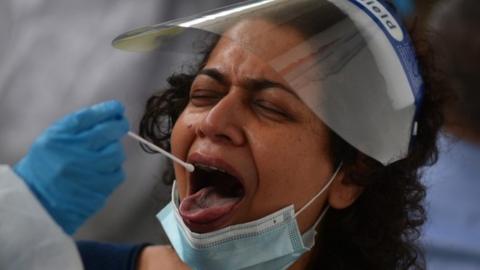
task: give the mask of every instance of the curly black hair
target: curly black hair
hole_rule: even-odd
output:
[[[424,77],[425,93],[421,110],[417,116],[418,130],[406,158],[386,166],[360,152],[337,135],[332,130],[330,138],[332,151],[331,158],[335,164],[343,160],[345,177],[343,181],[363,187],[363,193],[350,207],[341,210],[331,209],[324,219],[317,248],[308,269],[383,269],[425,269],[423,254],[417,242],[426,218],[423,202],[426,192],[424,185],[420,181],[421,177],[419,169],[436,161],[437,157],[436,138],[443,121],[441,110],[445,97],[442,84],[442,76],[437,74],[429,45],[424,41],[417,41],[416,47]],[[175,74],[168,78],[169,88],[151,97],[146,104],[146,110],[140,125],[140,135],[170,150],[169,140],[173,126],[189,101],[189,91],[196,74],[208,58],[207,52],[204,61],[200,63],[189,73]],[[166,181],[172,181],[171,177]]]

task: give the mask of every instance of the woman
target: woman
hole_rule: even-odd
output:
[[[165,48],[183,50],[177,43],[171,43],[180,31],[185,41],[202,37],[206,47],[200,46],[206,56],[192,72],[173,75],[169,80],[170,88],[150,98],[140,129],[143,136],[158,144],[170,147],[174,154],[195,165],[196,169],[192,175],[179,166],[174,166],[176,183],[172,192],[172,202],[159,214],[159,218],[177,254],[190,268],[203,269],[423,269],[422,254],[415,243],[425,218],[422,203],[426,191],[420,181],[417,169],[435,158],[435,138],[441,120],[436,108],[440,97],[427,87],[423,94],[409,39],[388,5],[380,1],[255,1],[191,18],[128,33],[113,42],[117,47],[131,49]]]

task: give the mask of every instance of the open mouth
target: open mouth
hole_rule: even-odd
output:
[[[214,165],[208,164],[194,163],[195,167],[195,171],[190,175],[190,189],[187,197],[182,200],[179,208],[181,216],[188,225],[203,225],[202,227],[206,229],[205,225],[210,228],[219,227],[226,221],[237,205],[241,202],[245,195],[245,189],[240,178],[229,168],[223,167],[218,164]]]

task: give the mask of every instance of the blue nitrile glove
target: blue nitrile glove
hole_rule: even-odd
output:
[[[122,164],[125,159],[124,151],[120,140],[130,128],[124,114],[124,109],[121,103],[113,100],[86,108],[67,116],[55,123],[44,132],[33,144],[27,155],[15,165],[14,170],[27,184],[57,223],[69,234],[73,234],[84,221],[103,206],[107,198],[112,192],[124,179]]]

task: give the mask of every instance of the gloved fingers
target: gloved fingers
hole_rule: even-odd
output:
[[[72,176],[57,183],[53,186],[48,186],[46,191],[51,195],[52,206],[57,209],[63,209],[71,207],[72,211],[87,213],[91,214],[96,211],[102,206],[103,202],[115,189],[118,185],[122,183],[125,178],[125,174],[121,168],[114,172],[104,174],[88,171],[87,173],[80,168],[72,168],[71,172]],[[59,190],[63,192],[54,192]]]
[[[119,170],[126,159],[126,157],[123,145],[119,142],[117,142],[109,145],[104,148],[99,152],[89,153],[92,157],[90,161],[88,161],[84,164],[81,165],[84,167],[88,167],[89,169],[99,173],[109,173],[114,172]]]
[[[123,168],[119,168],[118,170],[111,172],[103,174],[98,174],[100,175],[99,182],[98,181],[99,188],[97,190],[97,192],[102,194],[109,195],[124,181],[126,177]]]
[[[43,176],[46,173],[52,177],[56,174],[67,175],[72,175],[76,173],[70,170],[78,168],[84,171],[91,171],[101,173],[109,173],[118,170],[122,165],[126,159],[125,151],[123,144],[119,141],[111,143],[98,150],[91,150],[82,145],[70,136],[63,136],[57,135],[53,143],[52,141],[41,140],[31,148],[35,150],[35,159],[39,160],[43,160],[40,170],[44,171]],[[32,165],[38,164],[38,162],[27,162]]]
[[[89,130],[76,134],[69,134],[52,130],[48,130],[37,139],[36,144],[41,145],[47,150],[49,149],[53,150],[55,148],[57,152],[62,153],[67,151],[61,149],[77,149],[80,153],[82,149],[88,151],[92,150],[95,151],[100,151],[108,145],[119,140],[124,136],[125,136],[129,129],[128,121],[124,117],[114,120],[109,120],[99,124]]]
[[[70,176],[66,181],[73,181],[74,186],[81,186],[93,191],[100,193],[109,193],[124,180],[125,176],[123,171],[122,164],[125,159],[122,146],[119,143],[110,145],[102,158],[97,157],[95,160],[87,163],[83,162],[76,166],[71,166],[68,173]]]
[[[76,196],[71,196],[67,198],[60,198],[64,203],[60,205],[57,205],[57,209],[61,210],[65,212],[71,212],[84,217],[86,219],[97,211],[100,210],[104,203],[110,193],[106,194],[95,192],[87,188],[80,186],[74,187],[70,185],[71,192]]]
[[[80,145],[85,147],[88,149],[96,151],[101,149],[110,144],[119,140],[124,136],[125,136],[129,129],[129,125],[127,120],[123,117],[118,119],[105,121],[105,122],[95,125],[92,129],[85,131],[77,135]]]
[[[56,131],[65,132],[76,133],[84,131],[89,129],[101,122],[113,119],[119,119],[123,117],[124,110],[124,106],[120,102],[116,101],[109,101],[101,103],[80,110],[66,116],[54,124],[51,128]]]
[[[54,204],[50,204],[49,211],[58,224],[60,224],[68,234],[72,234],[90,217],[103,207],[108,196],[102,194],[93,192],[89,190],[81,187],[68,186],[64,187],[64,192],[59,193],[57,192],[53,193],[49,198]]]
[[[76,176],[67,180],[74,182],[69,184],[65,184],[65,190],[71,189],[71,194],[76,194],[85,193],[89,197],[82,196],[72,196],[71,200],[74,200],[74,197],[82,199],[87,198],[94,197],[94,195],[106,198],[122,183],[125,178],[125,173],[121,167],[115,171],[104,173],[92,172],[90,171],[82,173],[79,169],[75,169],[77,170]]]
[[[104,202],[109,195],[125,178],[122,166],[125,159],[125,154],[120,139],[128,131],[128,124],[123,115],[123,106],[117,102],[107,102],[81,111],[68,116],[58,122],[41,135],[32,146],[27,156],[15,166],[15,171],[25,179],[25,181],[38,198],[42,201],[51,215],[67,232],[72,233],[87,218],[103,206]]]

